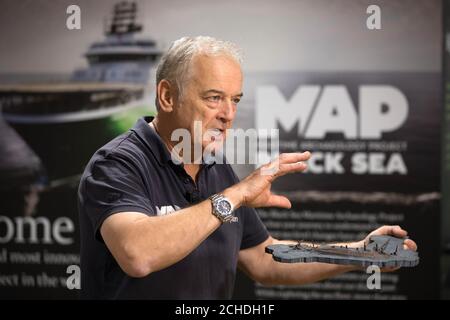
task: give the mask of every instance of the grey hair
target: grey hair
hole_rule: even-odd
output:
[[[230,57],[240,64],[243,60],[241,49],[232,42],[219,40],[208,36],[199,36],[195,37],[184,37],[174,41],[166,53],[161,58],[156,71],[156,86],[164,79],[177,86],[178,94],[178,98],[182,98],[183,86],[185,81],[187,80],[190,66],[193,59],[196,55],[219,56],[224,55]],[[156,93],[156,106],[159,111],[158,95]]]

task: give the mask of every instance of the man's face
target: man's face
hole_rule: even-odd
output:
[[[227,129],[231,128],[235,116],[237,105],[242,95],[242,73],[239,64],[231,58],[226,56],[210,56],[200,55],[193,58],[188,76],[184,84],[182,97],[179,105],[174,108],[174,118],[178,123],[179,127],[188,129],[191,133],[191,137],[194,137],[194,126],[196,121],[200,121],[202,133],[202,150],[208,146],[208,148],[214,148],[218,147],[223,143]]]

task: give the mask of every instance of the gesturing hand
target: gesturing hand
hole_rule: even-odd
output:
[[[304,152],[302,153],[283,153],[275,160],[257,169],[242,181],[234,186],[241,197],[241,201],[242,205],[250,207],[268,207],[272,206],[286,208],[290,208],[291,206],[289,199],[283,196],[274,194],[271,191],[271,185],[274,180],[283,175],[291,173],[304,171],[307,167],[304,161],[307,161],[311,156],[310,152]]]

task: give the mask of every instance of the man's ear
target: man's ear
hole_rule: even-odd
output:
[[[157,97],[161,111],[169,113],[173,111],[174,106],[176,99],[177,91],[175,86],[171,84],[168,80],[163,79],[158,83],[157,88]]]

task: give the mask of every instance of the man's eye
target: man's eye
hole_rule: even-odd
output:
[[[241,99],[240,98],[236,98],[234,99],[233,100],[234,104],[238,104],[239,103]]]
[[[217,95],[215,96],[213,96],[207,97],[207,100],[213,102],[219,102],[221,100],[221,96]]]

